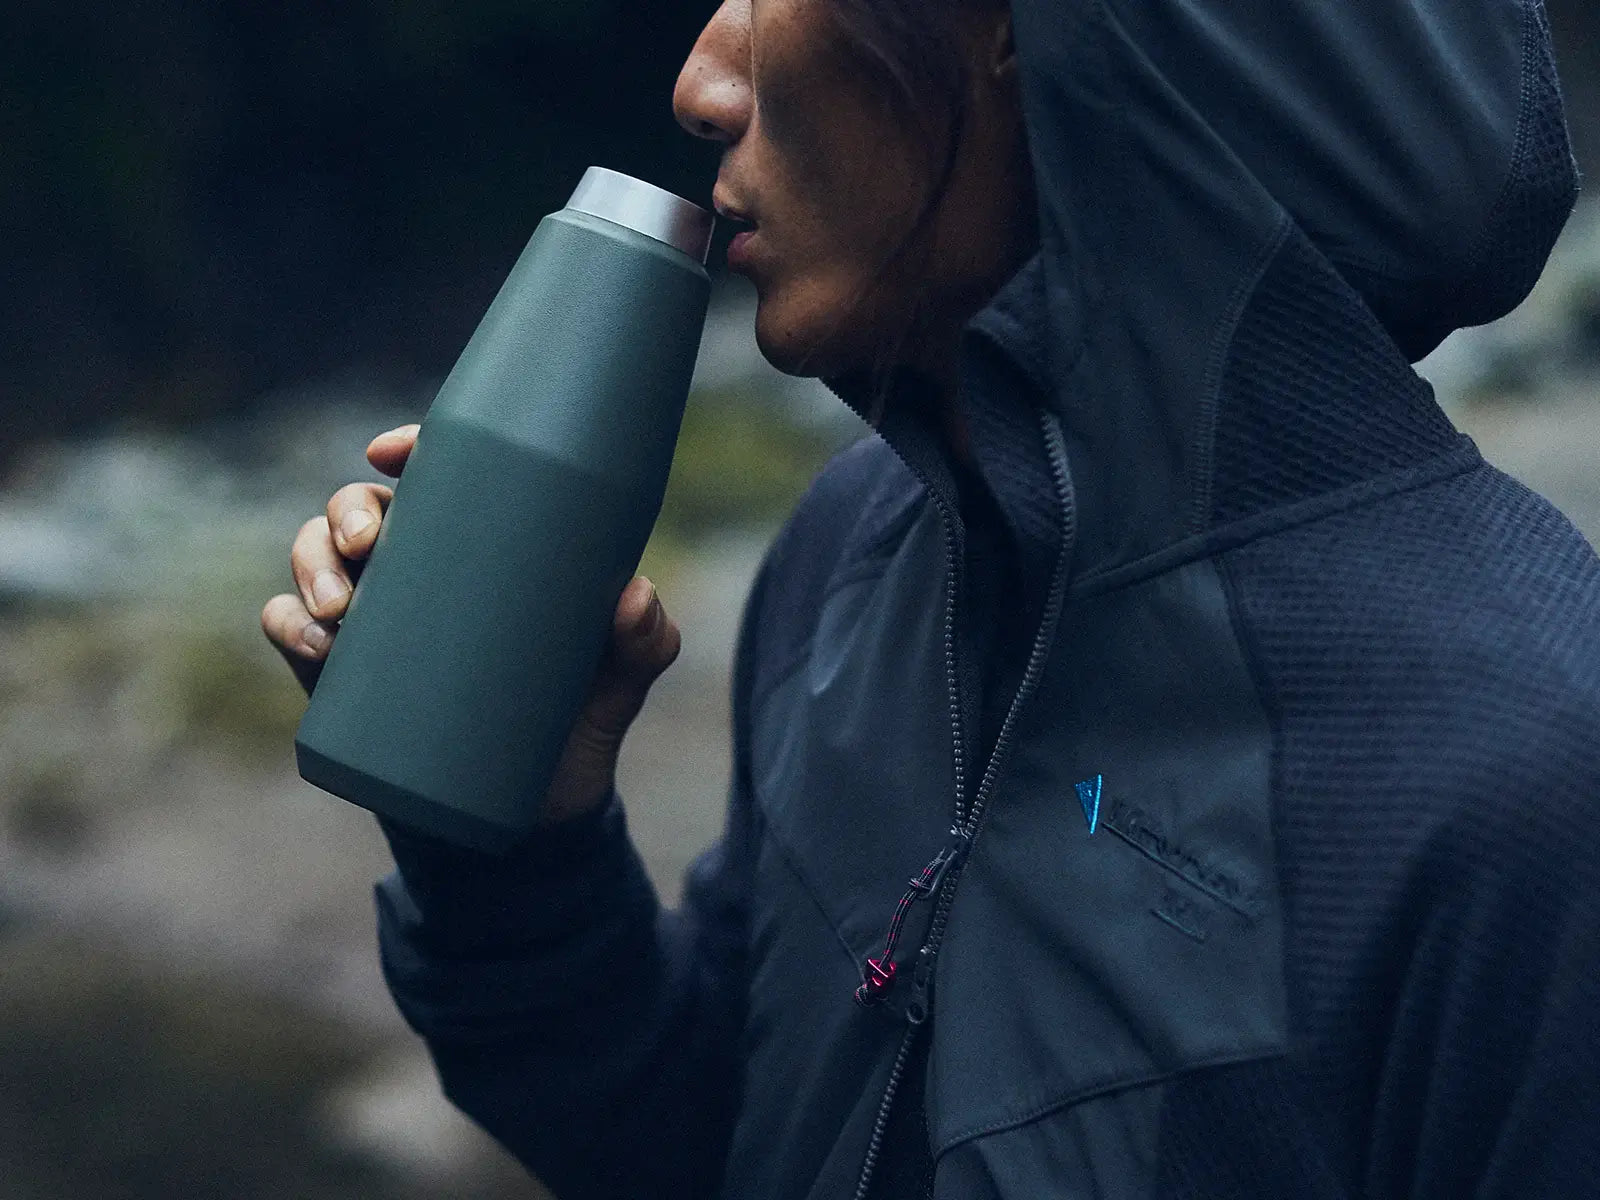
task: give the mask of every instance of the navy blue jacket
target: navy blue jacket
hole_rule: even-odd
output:
[[[1452,329],[1505,313],[1535,281],[1576,191],[1544,15],[1535,0],[1013,0],[1040,214],[1040,250],[966,331],[961,382],[978,478],[958,479],[908,380],[899,382],[879,432],[828,467],[772,547],[748,604],[733,681],[734,768],[726,834],[693,868],[679,910],[659,908],[614,805],[496,862],[395,836],[399,872],[379,887],[383,964],[401,1010],[429,1043],[448,1094],[568,1199],[668,1197],[1260,1197],[1561,1198],[1600,1195],[1600,563],[1552,507],[1482,462],[1409,365]]]

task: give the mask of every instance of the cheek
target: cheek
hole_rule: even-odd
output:
[[[839,374],[870,364],[876,348],[897,336],[895,314],[910,309],[910,289],[903,281],[886,276],[882,266],[905,224],[875,220],[883,213],[848,191],[817,190],[814,207],[794,214],[791,221],[763,227],[772,252],[755,279],[758,297],[756,336],[763,354],[781,370],[794,374],[819,375]]]
[[[807,222],[809,233],[849,248],[855,254],[888,247],[909,215],[914,180],[904,119],[895,108],[892,91],[841,34],[819,15],[820,0],[775,0],[761,6],[751,34],[755,135],[771,177],[793,219]]]
[[[747,141],[760,190],[761,228],[767,256],[755,280],[760,298],[756,336],[769,361],[790,372],[828,373],[860,365],[892,331],[883,330],[873,312],[894,311],[881,278],[883,266],[909,228],[920,198],[915,155],[887,89],[872,84],[873,75],[846,45],[817,20],[807,0],[776,0],[759,6],[753,41],[754,114]],[[870,302],[858,307],[864,295],[876,291]]]

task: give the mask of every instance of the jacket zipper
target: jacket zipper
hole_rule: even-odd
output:
[[[960,877],[981,829],[991,796],[1009,755],[1019,713],[1039,686],[1064,602],[1069,564],[1075,539],[1075,506],[1064,440],[1054,416],[1041,409],[1039,415],[1063,519],[1061,546],[1053,569],[1044,611],[1018,689],[1010,704],[976,792],[968,806],[965,785],[966,761],[959,674],[956,653],[958,581],[962,566],[956,514],[931,486],[929,491],[940,511],[946,554],[944,643],[946,686],[954,748],[955,814],[950,841],[911,884],[892,919],[883,957],[868,960],[856,997],[863,1005],[877,1001],[894,985],[897,969],[893,958],[906,912],[917,900],[932,898],[936,909],[915,959],[905,1017],[907,1024],[879,1105],[853,1200],[866,1200],[881,1152],[883,1135],[918,1031],[932,1016],[932,977]]]

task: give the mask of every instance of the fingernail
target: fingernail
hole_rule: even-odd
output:
[[[325,655],[331,645],[332,636],[328,629],[319,623],[311,622],[302,631],[301,642],[318,657]]]
[[[321,609],[343,598],[348,589],[342,579],[332,571],[327,569],[318,572],[313,581],[313,599],[317,608]]]
[[[374,520],[370,513],[363,509],[355,509],[347,513],[341,520],[340,531],[343,538],[347,543],[353,540],[367,528],[373,524]]]

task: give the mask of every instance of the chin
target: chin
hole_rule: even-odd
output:
[[[820,369],[806,354],[803,345],[797,343],[784,332],[772,334],[764,333],[759,322],[756,329],[756,341],[761,354],[769,364],[783,374],[798,377],[812,377],[826,374],[825,369]]]
[[[808,306],[808,312],[797,312],[772,297],[759,294],[755,325],[755,338],[762,356],[778,371],[794,377],[831,377],[847,374],[870,361],[870,354],[854,353],[839,335],[847,330],[850,321],[837,317],[842,305],[833,306],[821,312]]]

